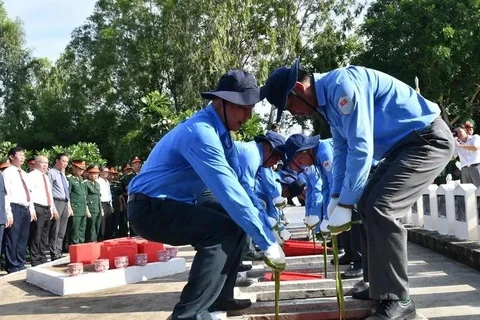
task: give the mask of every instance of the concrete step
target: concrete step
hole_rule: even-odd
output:
[[[338,311],[336,298],[313,298],[315,299],[291,300],[285,300],[280,302],[280,312],[283,319],[338,319]],[[241,319],[273,319],[274,307],[274,301],[261,301],[253,304],[250,308],[227,313],[229,317],[234,316],[245,316]],[[367,317],[372,313],[376,302],[357,300],[347,297],[345,299],[345,308],[347,319],[363,319]],[[315,317],[307,316],[309,314],[315,315]],[[298,314],[304,314],[301,316]]]
[[[313,280],[291,281],[285,281],[281,282],[281,291],[294,290],[298,291],[305,290],[320,290],[335,289],[335,279],[321,279],[319,280]],[[258,282],[248,287],[237,288],[240,293],[273,292],[275,283],[272,280],[267,282]],[[341,281],[344,288],[349,287],[353,287],[360,284],[362,279],[346,279]]]
[[[281,289],[280,294],[280,300],[284,300],[305,299],[317,298],[336,297],[336,288],[323,288],[321,289],[313,289],[291,290],[287,290]],[[264,292],[256,292],[256,301],[275,301],[275,295],[274,291],[268,291]],[[350,296],[354,291],[354,286],[343,286],[344,296]]]

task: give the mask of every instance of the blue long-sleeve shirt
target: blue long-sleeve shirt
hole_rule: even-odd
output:
[[[266,208],[265,211],[268,216],[278,220],[280,212],[278,208],[274,204],[273,200],[275,196],[270,193],[266,191],[264,186],[258,178],[255,182],[255,192],[259,199],[263,200],[266,204]],[[260,168],[266,170],[265,175],[269,176],[269,180],[275,188],[276,192],[280,195],[282,188],[281,184],[277,180],[277,178],[280,178],[277,172],[275,172],[270,168]],[[271,190],[271,186],[268,184],[269,190]]]
[[[378,71],[362,67],[351,66],[346,68],[340,68],[324,74],[314,74],[315,89],[319,107],[318,111],[325,116],[330,125],[334,143],[334,177],[332,194],[340,194],[339,203],[352,205],[357,203],[364,189],[373,159],[380,160],[391,150],[394,145],[415,130],[422,130],[432,122],[441,113],[438,105],[424,98],[409,86],[386,74]]]
[[[248,142],[236,141],[234,143],[238,155],[239,177],[241,186],[242,185],[255,206],[258,210],[260,215],[267,215],[263,207],[258,200],[258,194],[256,193],[255,186],[261,175],[263,160],[263,151],[261,145],[253,141]],[[265,193],[269,194],[266,190]],[[266,183],[265,181],[262,186]]]
[[[272,168],[266,168],[262,167],[260,168],[259,169],[259,173],[257,179],[263,191],[264,192],[269,195],[272,199],[274,199],[280,196],[281,192],[281,190],[279,191],[276,180],[277,178]]]
[[[141,193],[153,198],[165,198],[193,204],[199,195],[208,187],[235,222],[250,236],[261,249],[265,250],[276,241],[265,217],[259,214],[259,210],[255,207],[239,181],[236,171],[231,167],[237,164],[231,164],[236,158],[236,149],[221,120],[211,104],[177,126],[164,136],[156,145],[145,162],[140,173],[131,182],[129,186],[129,193]]]
[[[303,174],[306,176],[307,189],[306,200],[306,217],[313,214],[319,216],[320,220],[325,217],[328,219],[327,211],[326,210],[330,199],[331,191],[333,187],[333,176],[332,172],[333,166],[333,143],[332,139],[323,139],[325,140],[320,140],[318,146],[314,149],[316,157],[315,158],[315,164],[305,169]]]

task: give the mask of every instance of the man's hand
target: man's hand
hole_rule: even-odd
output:
[[[68,209],[68,216],[70,217],[74,215],[74,213],[72,208],[69,204]]]
[[[337,205],[329,219],[329,223],[328,228],[333,235],[350,230],[351,226],[352,210],[351,208],[347,208],[340,205]]]
[[[320,222],[320,221],[319,217],[315,215],[311,215],[304,218],[304,223],[307,227],[308,229],[312,230],[316,228],[316,227]]]
[[[283,196],[279,196],[274,199],[273,198],[273,202],[276,208],[282,209],[286,207],[287,205],[287,199],[282,197]]]
[[[330,221],[324,218],[321,223],[320,226],[320,232],[322,236],[322,237],[327,238],[330,236],[330,230],[328,228],[329,222]]]
[[[279,225],[277,220],[275,218],[271,217],[267,217],[267,219],[269,223],[270,229],[275,231],[279,231],[278,230]]]
[[[30,210],[30,214],[31,218],[30,222],[35,221],[37,221],[37,216],[35,211],[34,210]]]
[[[280,232],[280,236],[284,241],[289,240],[292,236],[291,234],[287,229],[283,228]]]
[[[14,221],[13,216],[14,215],[7,215],[7,221],[5,225],[5,228],[8,228],[12,226]]]
[[[278,243],[276,243],[266,248],[268,249],[264,251],[265,259],[265,263],[270,267],[276,270],[280,271],[285,269],[286,264],[285,259],[285,255],[282,249]]]
[[[334,210],[338,204],[339,200],[339,198],[333,198],[333,196],[330,200],[330,201],[327,208],[328,216],[329,217],[331,216]]]
[[[88,208],[87,208],[86,212],[86,216],[87,218],[91,218],[91,214]]]

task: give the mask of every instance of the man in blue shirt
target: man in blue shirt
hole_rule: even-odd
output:
[[[215,91],[202,93],[202,98],[213,100],[207,107],[175,127],[158,142],[145,162],[140,173],[129,184],[128,210],[129,220],[136,232],[143,238],[172,245],[193,245],[197,252],[192,263],[189,279],[181,294],[180,301],[173,310],[172,319],[211,319],[210,311],[241,309],[250,306],[250,300],[233,300],[233,289],[244,243],[245,231],[264,252],[266,263],[271,267],[280,269],[285,267],[285,256],[263,216],[254,205],[241,185],[235,170],[236,153],[229,131],[237,131],[251,116],[254,105],[262,99],[254,77],[245,71],[234,70],[222,76]],[[215,210],[194,204],[196,199],[208,186],[229,216]]]
[[[306,203],[307,217],[304,221],[309,225],[313,225],[321,221],[319,228],[320,233],[316,237],[326,237],[330,235],[330,231],[328,228],[329,218],[328,220],[327,206],[330,200],[330,192],[333,182],[332,167],[333,169],[333,144],[332,139],[319,140],[319,136],[312,137],[308,137],[302,134],[294,134],[288,138],[286,145],[287,155],[287,164],[295,169],[303,171],[307,177],[309,194],[307,192]],[[347,234],[342,234],[340,240],[345,250],[345,254],[339,258],[339,264],[351,266],[342,275],[343,278],[354,278],[361,277],[363,273],[361,247],[360,225],[356,224]],[[354,220],[359,220],[357,209],[353,209],[352,214]]]
[[[330,233],[326,227],[322,230],[322,226],[326,226],[328,221],[327,210],[327,206],[330,200],[330,195],[333,182],[332,167],[333,169],[333,148],[332,139],[320,140],[320,136],[309,137],[302,134],[293,134],[286,140],[286,164],[291,168],[305,175],[307,184],[305,223],[308,228],[315,229],[324,233]],[[321,221],[322,225],[318,226]]]
[[[313,116],[316,112],[329,124],[333,138],[334,156],[332,198],[328,207],[329,221],[328,229],[337,234],[350,229],[353,204],[357,204],[360,215],[366,229],[368,253],[363,252],[368,258],[369,298],[382,300],[372,319],[408,319],[416,314],[415,307],[409,296],[407,268],[407,231],[398,221],[408,210],[448,162],[453,153],[454,140],[447,124],[439,117],[440,109],[436,104],[426,99],[406,84],[384,73],[363,67],[351,66],[334,70],[327,73],[311,75],[299,68],[300,63],[298,58],[293,67],[279,67],[270,75],[264,88],[267,100],[278,108],[277,123],[285,109],[296,115]],[[372,159],[379,160],[384,158],[371,179],[367,182]]]
[[[260,211],[264,212],[263,207],[258,204],[258,197],[255,189],[257,180],[261,186],[263,191],[272,197],[274,204],[278,207],[286,207],[286,199],[281,196],[275,185],[275,177],[272,172],[271,168],[280,161],[284,154],[284,150],[285,138],[281,135],[270,130],[266,135],[255,136],[254,141],[248,142],[234,142],[238,152],[239,178],[241,183],[249,195],[253,202]]]

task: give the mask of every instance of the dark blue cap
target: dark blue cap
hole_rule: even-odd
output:
[[[288,186],[289,191],[291,196],[295,197],[301,194],[305,187],[306,183],[305,181],[301,180],[290,174],[285,172],[283,176],[283,177],[277,179],[277,181]]]
[[[262,96],[260,88],[258,88],[256,78],[251,74],[242,70],[232,70],[229,71],[221,77],[215,90],[201,93],[201,96],[205,99],[211,100],[217,97],[228,101],[238,105],[253,105],[263,100],[264,96]]]
[[[280,122],[282,114],[286,106],[287,101],[289,93],[292,91],[298,78],[298,71],[300,67],[300,59],[299,56],[291,67],[282,67],[278,68],[271,73],[268,78],[265,84],[262,88],[263,93],[262,94],[267,100],[272,105],[277,108],[277,116],[276,123]]]
[[[281,135],[273,131],[269,131],[264,135],[259,135],[254,137],[255,142],[259,143],[262,142],[268,142],[272,146],[274,150],[283,154],[285,153],[285,138]]]
[[[287,184],[287,185],[295,181],[296,177],[296,176],[290,173],[283,170],[279,170],[278,172],[278,176],[280,176],[275,180],[283,184]]]
[[[292,160],[296,153],[300,152],[316,147],[319,143],[320,137],[319,135],[311,137],[303,134],[292,134],[287,140],[285,144],[286,158],[287,164]]]

